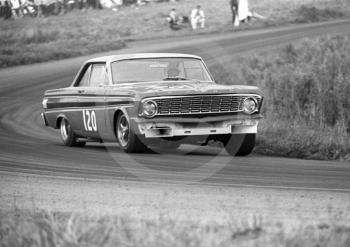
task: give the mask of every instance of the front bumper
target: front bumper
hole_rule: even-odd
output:
[[[151,121],[141,121],[135,122],[136,127],[138,133],[148,138],[172,137],[181,136],[195,136],[210,135],[233,134],[252,134],[257,133],[257,129],[260,117],[261,116],[255,116],[257,117],[243,118],[236,117],[233,119],[216,119],[216,121],[203,121],[203,119],[197,119],[197,121],[190,121],[187,119],[180,119],[169,121],[169,119],[159,119]]]

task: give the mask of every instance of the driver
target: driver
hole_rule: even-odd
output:
[[[180,71],[176,68],[169,68],[168,71],[168,77],[170,78],[174,78],[179,77]]]

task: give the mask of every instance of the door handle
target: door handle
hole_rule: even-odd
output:
[[[84,90],[78,90],[78,93],[84,93],[86,91]]]

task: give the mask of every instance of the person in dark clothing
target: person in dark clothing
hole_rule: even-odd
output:
[[[11,6],[9,1],[7,0],[3,1],[0,1],[0,18],[9,19],[11,18],[12,14]]]
[[[10,1],[5,1],[5,19],[10,19],[12,16],[12,12],[11,8]]]
[[[3,18],[5,15],[5,5],[4,7],[5,2],[4,4],[1,0],[0,3],[0,18]]]
[[[238,0],[230,0],[230,7],[232,14],[232,22],[234,25],[237,16],[238,14]]]

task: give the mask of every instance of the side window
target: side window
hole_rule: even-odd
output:
[[[76,85],[79,87],[85,87],[89,86],[89,81],[91,70],[91,65],[89,65],[89,67],[85,70],[84,74],[81,78],[78,84]]]
[[[106,70],[106,66],[103,64],[93,64],[92,66],[90,80],[90,87],[97,87],[101,85],[106,85],[106,82],[108,82],[108,79]]]

